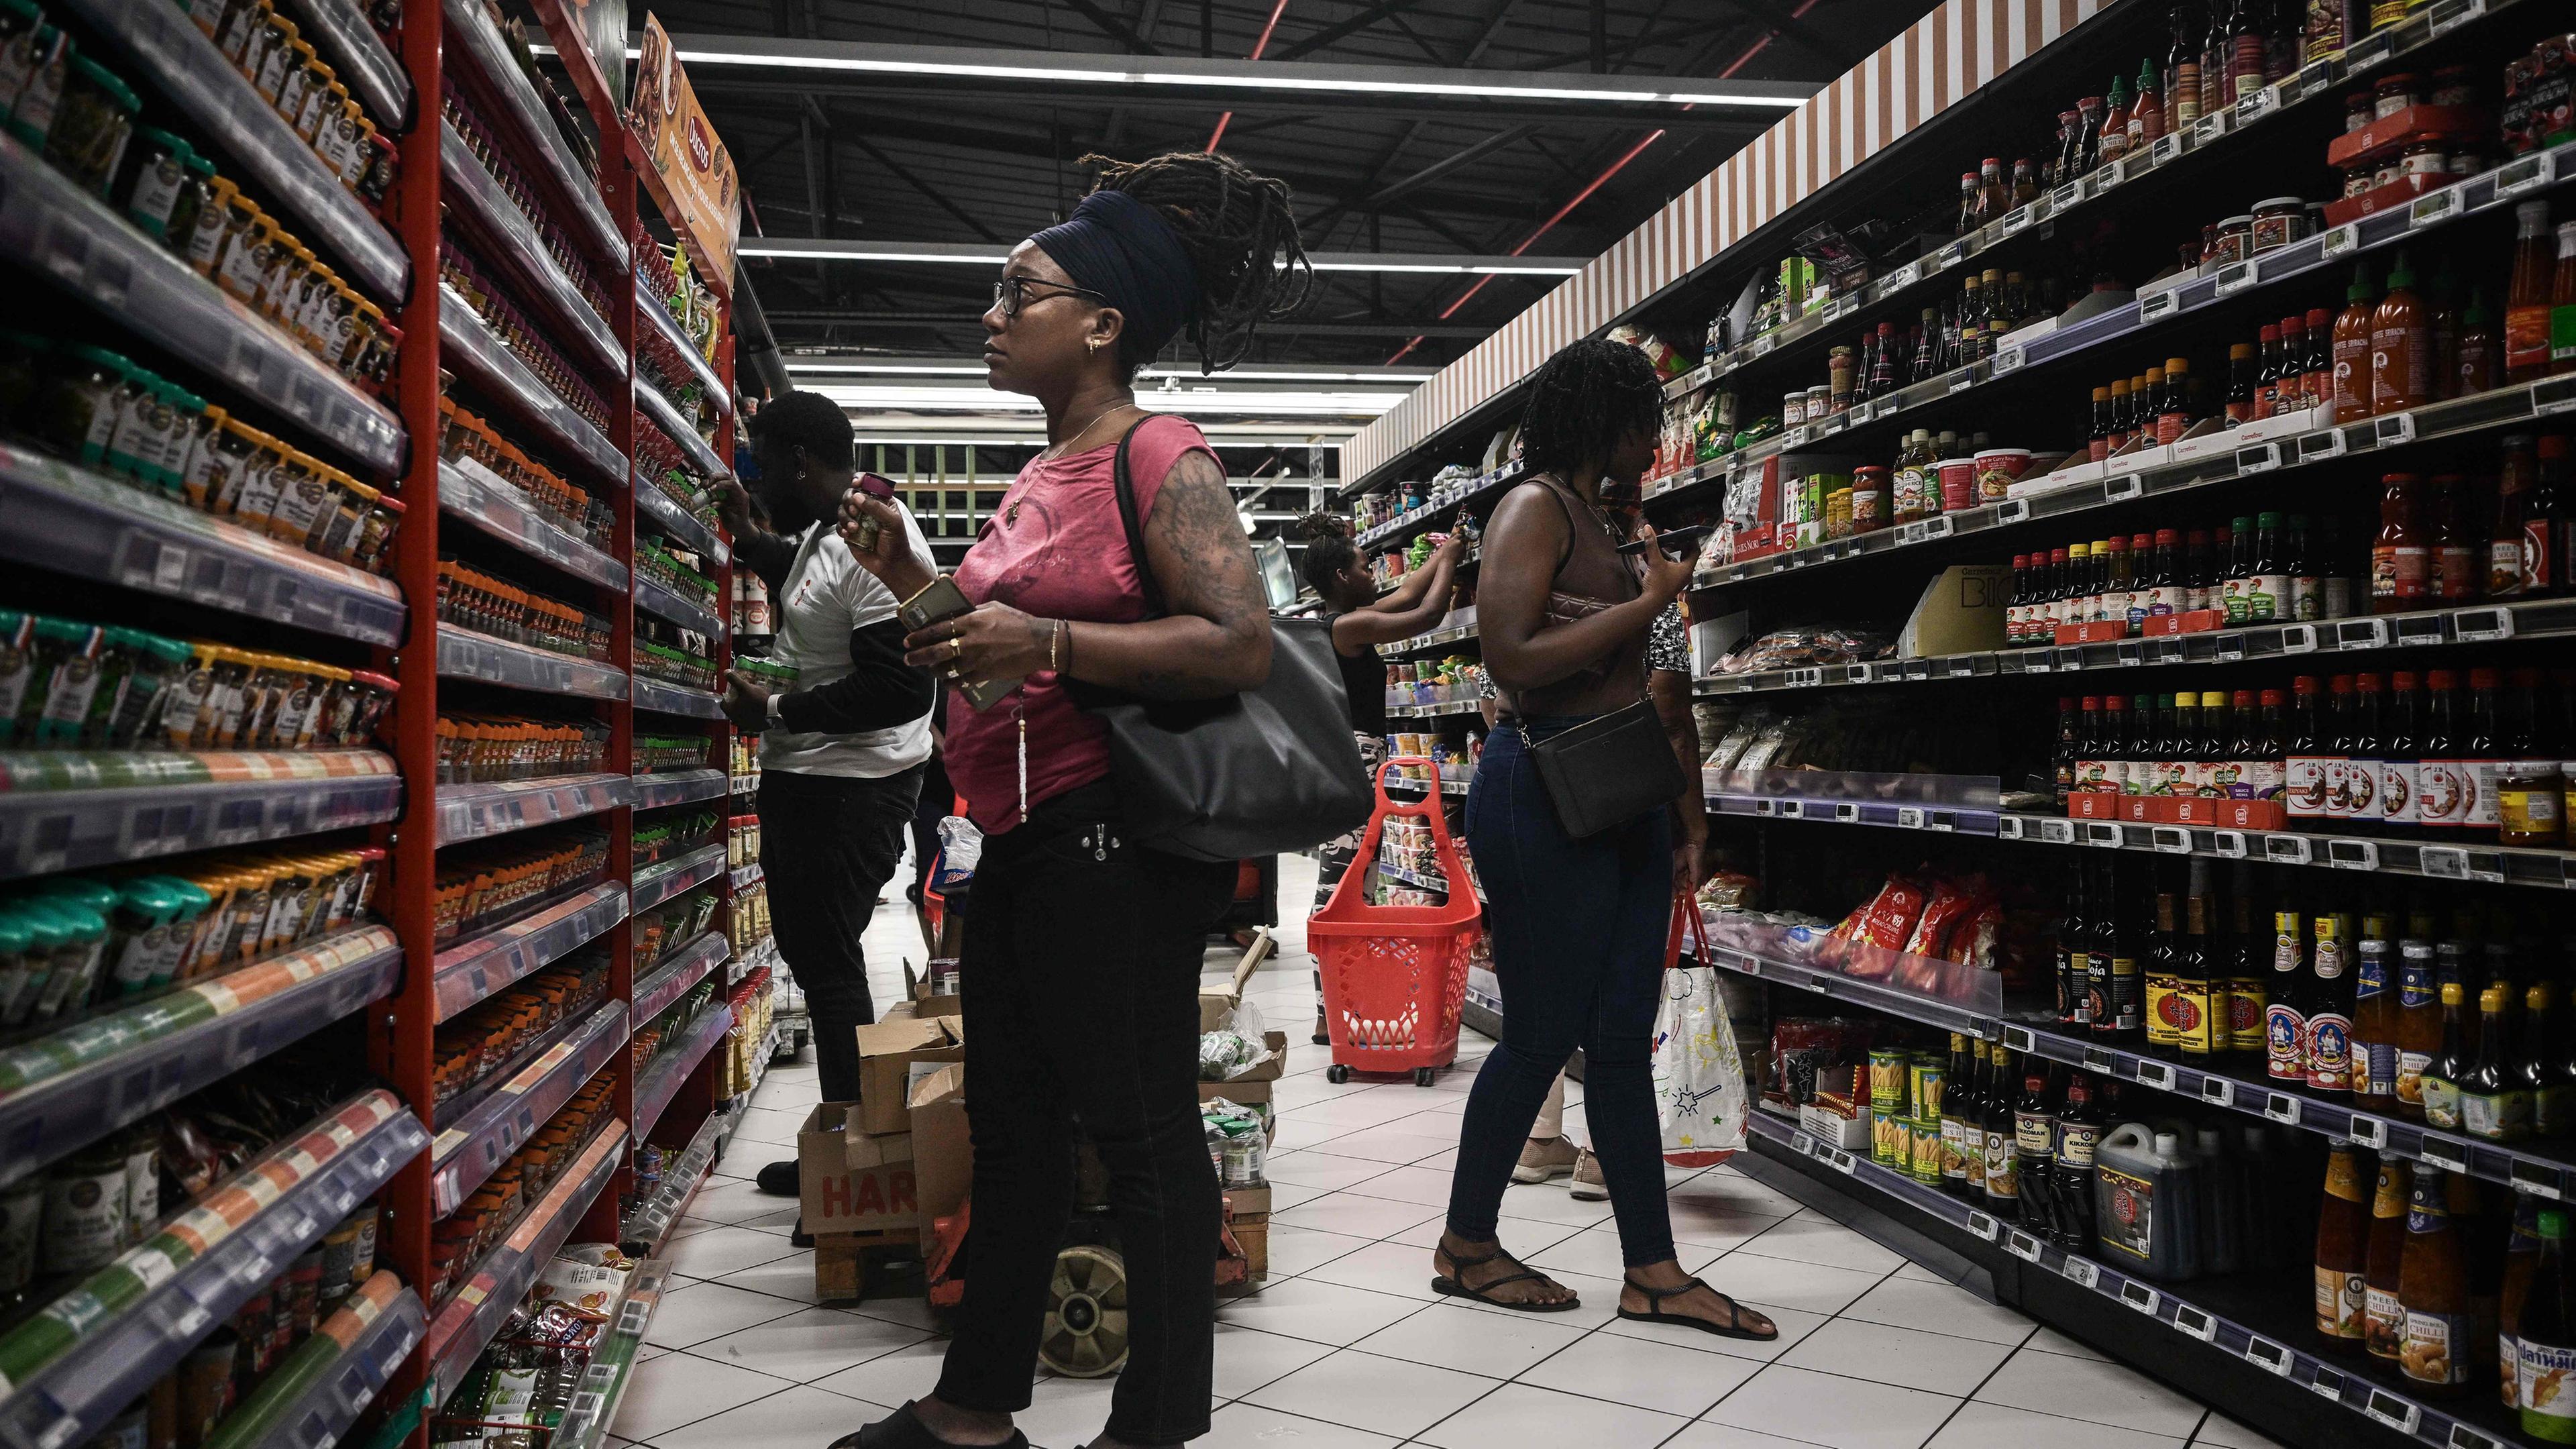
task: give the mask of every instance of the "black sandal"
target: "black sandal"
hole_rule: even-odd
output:
[[[1491,1252],[1475,1257],[1463,1257],[1450,1252],[1453,1271],[1463,1274],[1463,1270],[1499,1261],[1510,1263],[1522,1271],[1496,1278],[1476,1287],[1467,1286],[1461,1278],[1435,1274],[1431,1281],[1432,1290],[1443,1295],[1461,1297],[1507,1310],[1533,1312],[1562,1312],[1579,1307],[1579,1297],[1571,1295],[1562,1301],[1552,1302],[1507,1300],[1492,1296],[1492,1289],[1522,1281],[1554,1282],[1543,1274],[1525,1267],[1497,1245]]]
[[[886,1417],[834,1442],[828,1449],[962,1449],[933,1433],[917,1416],[913,1402],[909,1401]],[[1029,1440],[1015,1428],[1012,1437],[994,1449],[1030,1449]]]
[[[1722,1337],[1758,1341],[1771,1341],[1779,1338],[1776,1323],[1768,1332],[1756,1333],[1744,1327],[1742,1310],[1735,1300],[1695,1277],[1675,1289],[1658,1289],[1639,1283],[1632,1277],[1623,1275],[1624,1284],[1646,1296],[1649,1306],[1646,1312],[1631,1311],[1622,1306],[1617,1311],[1618,1317],[1634,1321],[1684,1326]],[[1659,1309],[1663,1301],[1689,1292],[1695,1289],[1705,1289],[1726,1305],[1730,1320],[1724,1325],[1697,1316],[1665,1313]]]

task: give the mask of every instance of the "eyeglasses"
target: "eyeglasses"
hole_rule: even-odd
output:
[[[994,300],[1001,308],[1005,319],[1015,318],[1030,298],[1027,291],[1034,287],[1055,288],[1055,292],[1045,295],[1078,295],[1103,304],[1108,300],[1104,294],[1094,290],[1025,276],[1008,276],[994,284]],[[1045,300],[1047,296],[1042,295],[1035,300]]]

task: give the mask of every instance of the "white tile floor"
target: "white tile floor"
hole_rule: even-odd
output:
[[[1542,1317],[1477,1307],[1429,1293],[1428,1246],[1438,1234],[1465,1086],[1488,1043],[1472,1036],[1439,1086],[1325,1082],[1326,1049],[1298,1044],[1276,1095],[1282,1117],[1267,1287],[1220,1305],[1212,1432],[1198,1445],[1319,1449],[1582,1449],[2044,1449],[2074,1441],[2111,1449],[2278,1449],[2263,1437],[2023,1316],[1979,1299],[1827,1217],[1726,1168],[1670,1174],[1675,1235],[1686,1265],[1775,1318],[1781,1340],[1757,1345],[1613,1318],[1620,1259],[1608,1205],[1572,1202],[1561,1183],[1508,1190],[1503,1242],[1582,1293],[1581,1309]],[[651,1349],[612,1426],[617,1439],[658,1449],[819,1449],[934,1385],[945,1346],[919,1300],[870,1300],[847,1308],[814,1306],[810,1252],[792,1248],[793,1205],[757,1193],[747,1177],[792,1149],[793,1127],[816,1096],[815,1069],[802,1063],[771,1071],[746,1125],[667,1250],[679,1279],[651,1322]],[[1062,1449],[1086,1443],[1105,1419],[1109,1382],[1041,1378],[1021,1424],[1036,1444]],[[1282,956],[1256,979],[1251,995],[1301,1043],[1312,1018],[1311,965],[1293,923]],[[908,910],[881,906],[867,941],[881,1002],[892,997],[898,960],[923,956]],[[1306,900],[1312,864],[1293,858],[1283,868],[1282,903]],[[1579,1087],[1567,1115],[1580,1136]]]

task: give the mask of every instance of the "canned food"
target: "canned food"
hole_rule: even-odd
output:
[[[1869,1072],[1870,1102],[1873,1110],[1903,1112],[1908,1104],[1908,1058],[1902,1050],[1882,1049],[1869,1052]]]
[[[1903,1170],[1909,1166],[1911,1155],[1911,1138],[1910,1123],[1903,1115],[1872,1107],[1871,1112],[1873,1162]]]

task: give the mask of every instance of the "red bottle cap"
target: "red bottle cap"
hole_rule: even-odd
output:
[[[2481,667],[2470,670],[2470,688],[2481,690],[2492,689],[2497,686],[2499,677],[2497,671],[2490,667]]]
[[[2418,687],[2419,679],[2414,671],[2394,671],[2389,678],[2392,690],[2399,692],[2412,691]]]
[[[2170,546],[2178,542],[2178,531],[2171,528],[2159,528],[2154,535],[2154,543],[2158,546]]]
[[[2376,693],[2381,691],[2382,685],[2381,677],[2375,673],[2364,673],[2356,676],[2356,686],[2360,693]]]
[[[2282,691],[2275,689],[2266,689],[2261,692],[2260,701],[2263,706],[2276,707],[2285,703],[2285,697]]]
[[[2232,703],[2236,707],[2242,708],[2252,706],[2256,701],[2257,696],[2255,691],[2240,689],[2233,692]]]
[[[2429,672],[2426,682],[2429,689],[2437,691],[2446,691],[2456,688],[2457,678],[2453,671],[2445,669],[2437,669]]]
[[[2310,676],[2298,676],[2294,678],[2293,687],[2295,693],[2306,695],[2311,695],[2317,692],[2319,687],[2317,678]]]

